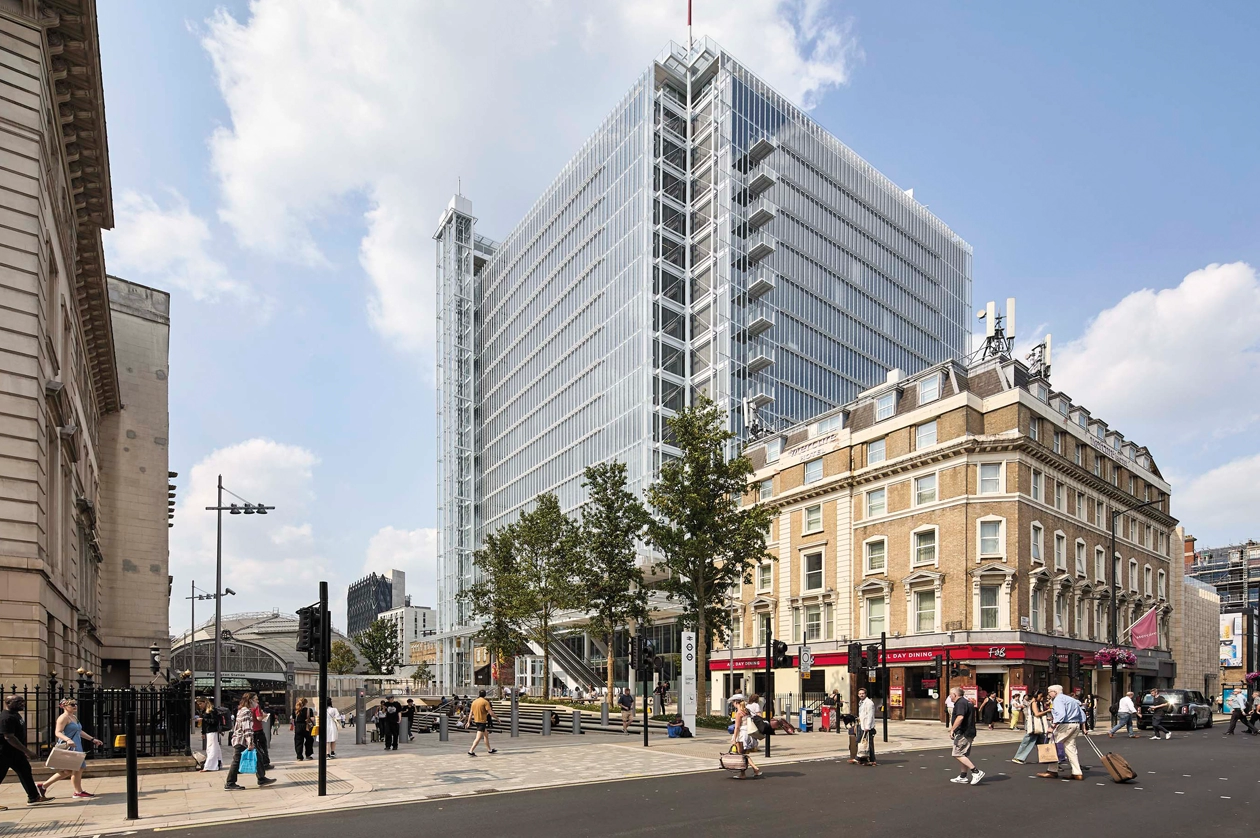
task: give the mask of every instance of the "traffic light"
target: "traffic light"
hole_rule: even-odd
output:
[[[849,673],[854,674],[860,673],[864,669],[863,656],[863,648],[861,644],[857,642],[849,643],[848,650],[848,658],[847,669]]]
[[[1052,646],[1048,662],[1048,676],[1051,681],[1058,677],[1058,655],[1057,646]]]
[[[1069,677],[1074,682],[1080,681],[1081,677],[1081,657],[1080,653],[1073,652],[1069,654]]]
[[[867,648],[867,664],[868,668],[878,668],[880,661],[880,644],[870,644]]]
[[[629,646],[629,668],[630,672],[636,672],[640,669],[639,662],[642,658],[642,652],[641,648],[643,640],[641,635],[632,636]]]
[[[776,668],[792,667],[792,659],[788,652],[788,646],[784,641],[778,640],[774,640],[772,644],[772,666]]]
[[[324,615],[319,605],[310,606],[310,619],[311,623],[310,644],[307,650],[308,662],[316,662],[321,660],[323,640],[323,623]]]
[[[296,652],[309,652],[313,646],[317,645],[312,635],[312,612],[316,609],[312,606],[307,606],[297,610],[298,622],[298,628],[296,646]]]
[[[936,655],[929,673],[930,679],[939,679],[941,676],[943,661],[943,657],[940,655]]]
[[[655,654],[654,644],[645,638],[640,651],[639,666],[640,671],[646,675],[652,673]]]
[[[661,655],[655,655],[652,660],[652,670],[658,674],[663,672],[666,659]]]
[[[160,649],[155,643],[149,649],[150,667],[151,672],[156,675],[159,672],[161,664],[160,657]]]

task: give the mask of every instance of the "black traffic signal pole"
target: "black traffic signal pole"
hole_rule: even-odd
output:
[[[884,744],[888,742],[888,727],[889,717],[890,687],[889,674],[887,660],[886,633],[881,631],[881,656],[882,662],[883,694],[883,728],[882,735]]]
[[[773,635],[771,618],[767,615],[766,620],[766,694],[763,698],[762,705],[763,710],[769,706],[770,698],[773,694],[773,659]],[[771,748],[770,735],[771,731],[766,732],[764,754],[767,759],[771,756]]]
[[[650,675],[650,669],[640,669],[640,674],[642,681],[643,707],[643,747],[649,747],[649,695],[648,686]]]
[[[946,647],[944,655],[944,664],[941,676],[944,680],[944,690],[941,694],[947,702],[950,689],[951,662],[950,649]],[[947,712],[945,722],[946,726],[950,724],[950,720]]]
[[[319,637],[315,639],[318,644],[319,674],[319,709],[316,722],[320,725],[320,746],[318,760],[318,796],[327,796],[327,751],[329,715],[327,711],[328,699],[328,664],[330,640],[330,622],[328,608],[328,582],[321,581],[318,607],[320,616],[319,625]]]

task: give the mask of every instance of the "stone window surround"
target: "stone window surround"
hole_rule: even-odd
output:
[[[858,630],[858,638],[868,638],[874,636],[867,633],[869,614],[869,600],[883,597],[884,603],[884,632],[890,634],[889,630],[890,607],[892,583],[885,579],[869,579],[857,588],[860,607]]]
[[[921,570],[907,576],[902,580],[907,602],[906,635],[937,633],[942,632],[942,589],[946,574],[935,571]],[[917,610],[915,606],[915,593],[926,590],[930,586],[935,595],[934,612],[934,624],[931,632],[921,632],[917,630]]]
[[[909,566],[913,568],[926,567],[939,568],[941,548],[939,528],[939,524],[926,524],[917,527],[910,531],[909,548]],[[917,549],[916,538],[917,534],[932,531],[934,535],[934,557],[932,562],[918,562],[917,557]]]
[[[867,576],[886,575],[889,557],[887,543],[888,539],[886,535],[880,534],[865,538],[861,543],[861,557],[863,576]],[[871,570],[868,565],[869,554],[867,546],[875,542],[883,542],[884,546],[884,565],[881,569]]]
[[[999,558],[1003,562],[1007,562],[1006,537],[1006,519],[1001,516],[988,515],[979,517],[976,521],[976,564],[980,564],[985,558]],[[996,522],[1000,525],[998,539],[1000,552],[987,554],[982,552],[982,538],[983,524],[989,522]]]
[[[799,581],[798,586],[799,596],[807,596],[821,594],[828,590],[826,578],[827,568],[827,540],[822,540],[799,546],[797,550],[798,576]],[[805,556],[819,553],[821,560],[822,584],[816,588],[805,588],[806,573]]]
[[[981,587],[987,585],[999,585],[998,614],[998,628],[985,630],[1011,630],[1011,599],[1017,570],[1002,564],[990,562],[968,571],[972,577],[972,604],[973,626],[975,630],[980,630],[981,618]]]

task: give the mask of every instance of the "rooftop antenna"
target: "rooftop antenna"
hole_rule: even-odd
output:
[[[462,178],[457,175],[457,194],[462,195]]]
[[[1005,360],[1010,359],[1015,337],[1014,327],[1015,321],[1015,298],[1007,298],[1006,303],[1006,313],[1005,317],[997,313],[996,303],[992,301],[988,302],[985,308],[977,311],[977,318],[985,322],[985,339],[983,344],[972,356],[972,362],[994,358]]]
[[[1031,377],[1038,377],[1050,380],[1052,340],[1049,332],[1042,343],[1032,347],[1027,356],[1029,363],[1029,373]]]
[[[689,54],[693,46],[692,29],[692,0],[688,0],[687,11],[688,42]]]

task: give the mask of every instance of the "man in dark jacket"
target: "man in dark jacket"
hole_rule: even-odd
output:
[[[26,724],[21,714],[25,709],[25,699],[17,695],[10,695],[5,700],[5,710],[0,715],[0,783],[4,780],[10,768],[16,773],[27,795],[29,805],[36,805],[52,798],[41,794],[33,779],[30,761],[32,755],[26,747]]]

